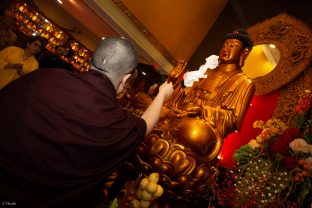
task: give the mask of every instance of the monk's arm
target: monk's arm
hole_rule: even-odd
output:
[[[151,132],[158,121],[159,120],[162,107],[165,100],[171,96],[173,91],[172,83],[168,83],[166,82],[162,84],[159,89],[159,92],[151,104],[145,111],[141,117],[142,118],[145,120],[147,126],[146,135],[150,133]]]

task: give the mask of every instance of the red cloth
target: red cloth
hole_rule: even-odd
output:
[[[226,137],[220,153],[221,158],[220,158],[219,162],[221,166],[230,168],[235,166],[232,156],[236,149],[248,143],[251,139],[255,139],[258,134],[260,133],[261,129],[257,129],[253,128],[253,123],[257,120],[261,120],[266,121],[272,117],[273,113],[279,97],[279,92],[278,90],[271,93],[264,95],[259,96],[255,95],[251,101],[251,105],[248,110],[245,117],[241,128],[239,132],[234,132]]]
[[[102,180],[107,176],[127,158],[134,148],[137,140],[144,137],[146,130],[146,124],[143,119],[135,117],[122,109],[115,97],[116,92],[112,83],[107,77],[96,71],[92,71],[82,74],[76,74],[60,69],[38,70],[11,83],[0,91],[0,201],[11,201],[16,202],[18,207],[71,207],[71,202],[81,203],[89,193],[102,184]]]

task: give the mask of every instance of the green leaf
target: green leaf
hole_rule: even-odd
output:
[[[296,127],[300,129],[303,125],[306,119],[307,118],[303,115],[299,115],[301,116],[297,116],[296,121]]]
[[[118,201],[116,197],[114,200],[110,202],[108,208],[118,208]]]
[[[311,192],[309,191],[312,191],[312,186],[310,178],[305,178],[304,182],[301,184],[301,188],[299,194],[298,201],[301,205],[302,204],[307,194]]]
[[[234,160],[240,164],[240,165],[244,165],[245,164],[249,161],[251,157],[252,149],[250,145],[249,144],[245,144],[247,145],[242,146],[235,151],[233,155]]]

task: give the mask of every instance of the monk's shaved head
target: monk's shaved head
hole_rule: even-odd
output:
[[[96,48],[93,54],[91,62],[91,67],[96,70],[101,71],[108,76],[113,79],[118,79],[126,74],[131,72],[137,65],[137,56],[134,48],[132,44],[127,40],[123,38],[119,37],[108,37],[103,40],[100,43]]]

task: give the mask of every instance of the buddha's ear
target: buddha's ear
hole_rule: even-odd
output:
[[[249,48],[244,48],[241,54],[239,62],[239,66],[242,67],[244,66],[245,60],[251,51]]]

